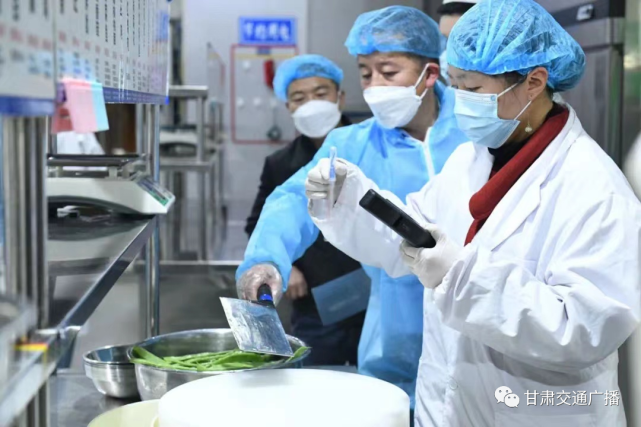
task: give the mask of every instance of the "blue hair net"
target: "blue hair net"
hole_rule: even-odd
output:
[[[540,66],[545,67],[549,72],[548,84],[554,91],[564,91],[573,88],[582,77],[585,67],[585,54],[579,45],[554,19],[546,10],[532,0],[483,0],[462,16],[452,29],[447,46],[447,60],[450,65],[464,70],[480,72],[489,75],[497,75],[509,72],[517,72],[523,75]]]
[[[429,58],[438,59],[442,51],[441,46],[441,35],[437,23],[424,13],[414,8],[403,6],[391,6],[380,10],[364,13],[358,17],[348,36],[345,45],[352,56],[367,55],[377,52],[405,52]]]
[[[278,68],[273,83],[275,93],[278,98],[283,101],[287,101],[287,92],[290,84],[296,80],[313,77],[320,77],[329,79],[333,81],[339,86],[342,84],[344,74],[342,70],[332,61],[320,55],[313,55],[301,55],[284,61]]]

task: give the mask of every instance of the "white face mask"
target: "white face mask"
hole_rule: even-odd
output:
[[[426,88],[421,96],[416,95],[416,90],[425,75],[427,69],[427,65],[418,80],[414,86],[407,87],[399,86],[377,86],[368,88],[364,92],[364,97],[378,123],[385,129],[401,128],[407,125],[415,116],[428,89]]]
[[[337,103],[324,100],[313,100],[306,103],[297,109],[292,115],[296,129],[305,136],[312,138],[320,138],[324,137],[339,124],[341,117],[341,113],[338,104],[340,101],[340,97]]]

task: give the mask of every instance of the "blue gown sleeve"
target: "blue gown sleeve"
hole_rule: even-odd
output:
[[[275,189],[266,201],[255,229],[252,234],[245,252],[244,259],[236,273],[236,280],[252,266],[263,263],[272,263],[277,267],[283,279],[284,291],[286,289],[292,265],[318,239],[319,231],[313,222],[308,212],[307,206],[308,202],[305,192],[305,183],[308,172],[317,164],[320,159],[329,155],[329,148],[336,145],[333,131],[328,137],[311,162],[297,172],[283,184]]]

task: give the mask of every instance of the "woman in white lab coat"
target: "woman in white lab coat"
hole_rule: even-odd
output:
[[[334,208],[329,219],[314,219],[325,238],[345,253],[366,264],[384,268],[392,277],[415,273],[425,286],[423,350],[417,388],[416,423],[418,427],[511,427],[626,426],[617,377],[617,350],[638,325],[640,313],[641,206],[618,168],[596,142],[586,134],[572,107],[553,103],[551,91],[571,89],[582,76],[586,61],[582,50],[545,10],[531,0],[483,0],[460,19],[448,40],[449,73],[457,93],[455,112],[462,130],[473,140],[455,150],[439,176],[404,202],[372,183],[357,167],[338,159],[334,192],[329,191],[329,161],[321,163],[308,174],[307,193],[312,202],[334,193]],[[360,207],[359,200],[370,188],[380,192],[411,215],[433,234],[438,244],[432,249],[415,249]]]

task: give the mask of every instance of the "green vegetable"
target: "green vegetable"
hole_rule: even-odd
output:
[[[293,353],[295,354],[288,359],[287,358],[287,362],[290,362],[301,357],[309,348],[307,347],[300,347]]]
[[[180,370],[202,372],[215,372],[237,370],[252,369],[291,362],[301,357],[308,349],[307,347],[298,348],[292,357],[286,358],[271,355],[246,352],[239,350],[235,350],[219,352],[211,352],[180,356],[174,356],[161,358],[142,348],[138,347],[133,347],[131,362],[135,364],[139,364],[166,369]]]
[[[156,366],[164,368],[170,368],[171,364],[160,358],[156,356],[150,352],[142,348],[138,347],[134,347],[133,351],[133,355],[145,361],[144,364],[148,364],[152,366]]]
[[[206,358],[219,357],[222,355],[226,354],[226,352],[210,353],[212,352],[208,353],[204,353],[175,357],[168,357],[164,358],[165,360],[170,361],[192,361],[193,359]]]

